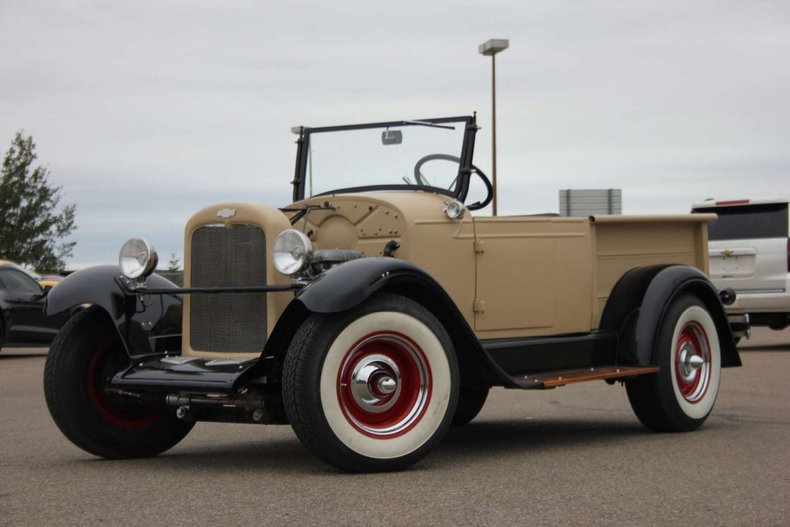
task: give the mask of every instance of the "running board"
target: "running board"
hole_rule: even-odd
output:
[[[256,363],[257,359],[243,361],[239,360],[212,360],[194,357],[180,357],[176,356],[151,359],[133,365],[115,375],[111,382],[112,387],[164,390],[176,388],[181,391],[210,392],[231,392],[241,376]],[[513,387],[524,389],[548,389],[570,384],[598,380],[611,380],[655,373],[659,371],[659,367],[615,366],[601,366],[512,376]]]
[[[159,357],[135,364],[115,375],[110,384],[114,387],[165,390],[176,388],[183,391],[212,392],[231,392],[240,376],[255,364],[258,359],[242,360],[209,359],[194,357],[172,356],[174,357]]]
[[[597,380],[612,380],[656,373],[660,371],[658,367],[652,366],[643,367],[637,366],[601,366],[595,367],[538,373],[523,375],[518,375],[513,377],[514,382],[523,389],[548,389],[571,384]]]

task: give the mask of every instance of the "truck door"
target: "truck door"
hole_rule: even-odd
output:
[[[593,300],[593,260],[590,224],[588,218],[565,218],[553,216],[527,216],[523,217],[474,217],[476,265],[475,329],[481,338],[501,338],[590,331]]]

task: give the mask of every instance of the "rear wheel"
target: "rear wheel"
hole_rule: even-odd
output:
[[[44,370],[44,384],[46,401],[52,417],[63,434],[77,446],[90,453],[107,458],[130,458],[154,456],[174,446],[189,432],[194,424],[180,420],[166,411],[145,407],[121,397],[108,394],[105,389],[114,375],[129,365],[129,360],[118,335],[109,318],[95,307],[74,315],[61,330],[50,348]]]
[[[473,420],[483,408],[489,393],[489,387],[486,386],[482,387],[465,387],[461,386],[458,402],[455,414],[452,422],[452,426],[462,426],[467,424]]]
[[[698,298],[690,294],[682,294],[671,304],[658,331],[654,356],[660,369],[658,373],[629,380],[626,384],[629,400],[636,415],[645,426],[656,431],[688,431],[700,427],[711,412],[717,396],[720,378],[721,356],[718,336],[715,325],[708,311]]]
[[[348,312],[332,315],[312,315],[297,332],[287,353],[283,374],[283,396],[289,420],[301,442],[323,461],[346,470],[362,472],[402,469],[418,461],[439,443],[450,425],[458,396],[458,367],[451,342],[445,330],[432,314],[414,301],[397,295],[380,294]]]

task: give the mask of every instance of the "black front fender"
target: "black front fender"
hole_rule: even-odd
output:
[[[182,301],[179,295],[128,295],[115,280],[121,274],[119,266],[107,265],[88,268],[71,274],[49,292],[44,309],[48,316],[70,311],[80,306],[89,304],[99,307],[110,316],[129,355],[133,357],[180,350],[181,340]],[[147,279],[148,287],[162,289],[176,288],[175,284],[155,274]]]
[[[311,313],[330,314],[352,309],[379,291],[387,291],[411,298],[426,307],[444,326],[453,342],[462,371],[463,383],[475,384],[517,386],[514,382],[491,358],[481,345],[475,334],[451,298],[444,289],[430,274],[413,264],[391,257],[369,257],[351,261],[330,269],[299,292],[275,329],[275,333],[282,338],[275,343],[281,348],[279,353],[283,353],[289,339],[298,327],[298,323]],[[278,331],[281,326],[284,330]]]
[[[418,267],[405,261],[387,257],[371,257],[351,261],[328,270],[307,286],[297,295],[297,299],[311,312],[320,313],[332,313],[347,310],[361,303],[377,291],[389,284],[405,281],[421,283],[432,289],[442,289],[430,275]]]

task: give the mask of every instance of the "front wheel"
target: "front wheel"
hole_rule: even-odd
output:
[[[180,420],[168,412],[139,405],[124,398],[106,393],[106,387],[110,379],[129,364],[129,359],[109,316],[95,308],[90,308],[74,315],[59,332],[48,353],[44,371],[45,398],[52,417],[63,434],[77,446],[94,455],[112,459],[154,456],[174,446],[191,430],[193,423]]]
[[[656,431],[687,431],[696,429],[706,420],[714,405],[717,396],[720,379],[721,357],[719,338],[714,322],[707,309],[695,295],[683,294],[673,301],[666,313],[657,335],[654,359],[659,367],[658,373],[629,380],[626,384],[629,400],[636,415],[645,426]]]
[[[414,301],[397,295],[381,293],[348,312],[332,315],[312,315],[297,332],[287,353],[283,369],[283,397],[288,418],[301,442],[322,460],[341,469],[358,472],[394,470],[405,468],[423,457],[441,441],[453,417],[458,396],[459,372],[452,344],[443,327],[433,315]]]

